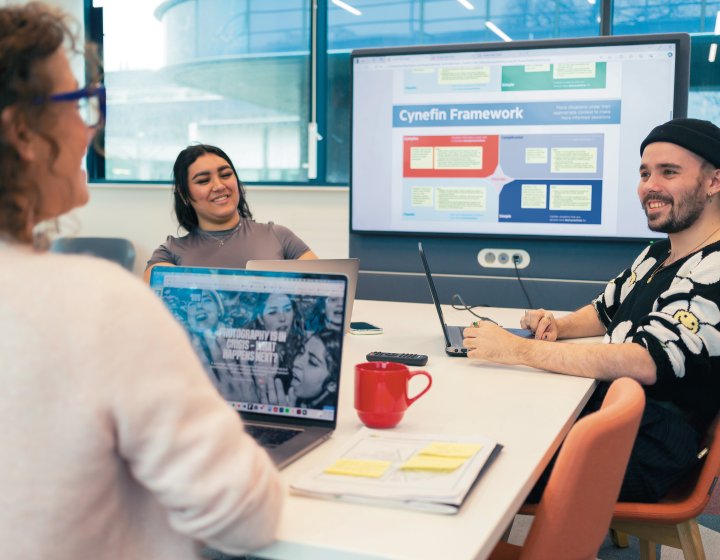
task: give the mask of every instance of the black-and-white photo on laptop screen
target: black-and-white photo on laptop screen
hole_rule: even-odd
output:
[[[345,307],[345,319],[344,324],[345,332],[349,332],[352,312],[356,290],[359,268],[359,258],[347,258],[345,259],[296,259],[274,260],[249,260],[246,265],[246,270],[285,271],[330,274],[341,274],[347,276],[348,280],[347,299]],[[329,321],[339,322],[341,320],[336,309],[327,308]]]
[[[241,414],[250,433],[268,450],[280,467],[329,436],[336,425],[343,335],[341,322],[337,325],[327,320],[326,308],[338,305],[343,319],[347,280],[345,276],[283,272],[268,272],[225,269],[158,266],[152,270],[151,286],[186,330],[212,382],[228,403]]]

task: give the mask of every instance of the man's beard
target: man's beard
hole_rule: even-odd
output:
[[[646,197],[643,206],[645,210],[648,199],[649,200],[660,200],[671,204],[671,209],[669,215],[664,221],[660,222],[652,223],[648,220],[648,226],[652,231],[669,234],[677,233],[686,229],[693,225],[699,218],[707,202],[706,198],[702,193],[702,182],[698,179],[696,186],[691,192],[686,194],[676,203],[669,197],[662,197],[650,196]],[[647,216],[648,211],[645,211]]]

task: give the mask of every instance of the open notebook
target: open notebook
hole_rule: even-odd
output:
[[[501,445],[477,433],[470,436],[417,434],[404,433],[392,430],[372,430],[364,427],[349,441],[338,455],[328,460],[327,464],[308,473],[301,479],[291,484],[291,490],[298,494],[327,499],[339,499],[366,504],[405,508],[438,513],[453,514],[457,512],[472,488],[500,451]]]

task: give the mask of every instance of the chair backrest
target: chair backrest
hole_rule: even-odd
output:
[[[697,469],[689,475],[680,483],[658,504],[637,504],[636,509],[646,511],[652,511],[662,517],[667,523],[673,522],[677,523],[697,517],[703,512],[709,501],[713,491],[717,491],[717,480],[720,475],[720,413],[709,427],[703,444],[707,452]],[[632,511],[634,504],[618,504],[618,509]]]
[[[526,560],[534,559],[561,558],[577,560],[594,559],[608,530],[634,441],[636,437],[645,403],[644,391],[637,382],[629,378],[622,378],[613,382],[599,410],[580,419],[571,429],[564,442],[537,510],[536,516],[519,558]]]
[[[645,521],[669,525],[681,523],[694,519],[704,511],[710,499],[712,492],[717,490],[717,480],[720,475],[720,413],[709,427],[703,443],[707,452],[702,462],[670,491],[660,502],[651,503],[620,502],[615,506],[614,521],[630,520],[636,522],[641,522]]]
[[[132,271],[134,265],[136,252],[133,245],[129,240],[122,238],[78,237],[66,237],[54,240],[50,246],[50,250],[56,253],[87,254],[107,259],[116,262],[128,270]]]

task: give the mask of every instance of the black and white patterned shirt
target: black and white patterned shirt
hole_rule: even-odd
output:
[[[670,245],[667,239],[652,244],[639,255],[631,267],[609,282],[605,290],[593,303],[600,319],[607,328],[605,342],[612,343],[634,342],[643,345],[649,352],[657,367],[657,380],[654,385],[645,387],[646,395],[657,400],[671,402],[684,411],[697,427],[702,430],[711,422],[720,408],[720,242],[716,242],[664,268],[662,264],[669,253]]]

